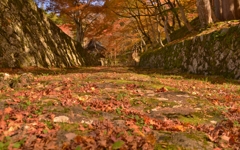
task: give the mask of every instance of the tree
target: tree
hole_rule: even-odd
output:
[[[240,19],[240,0],[197,0],[197,5],[198,13],[201,24],[202,27],[206,27],[209,24],[218,21],[218,20],[223,21],[238,19]]]
[[[240,19],[240,0],[211,0],[212,5],[215,15],[216,16],[218,20],[223,21],[227,20]]]
[[[180,0],[176,0],[176,1],[179,6],[179,7],[181,14],[181,19],[183,20],[184,24],[190,32],[194,30],[193,28],[189,23],[185,14],[185,13],[184,9],[182,5],[179,1]]]
[[[93,22],[95,22],[102,14],[100,13],[104,0],[37,0],[39,1],[48,3],[47,8],[48,11],[52,11],[60,15],[66,15],[68,18],[68,20],[64,20],[69,24],[74,24],[76,29],[76,41],[80,42],[83,47],[84,43],[84,40],[85,34]]]
[[[199,18],[201,25],[202,28],[204,28],[210,24],[211,23],[213,23],[212,15],[212,11],[211,7],[210,2],[209,0],[197,0],[196,3],[198,12]]]

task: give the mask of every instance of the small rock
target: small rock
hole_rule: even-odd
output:
[[[147,94],[148,97],[154,97],[156,95],[154,94]]]
[[[170,99],[167,98],[156,98],[160,101],[166,101]]]
[[[76,94],[74,95],[73,93],[73,97],[79,98],[78,99],[78,100],[82,101],[86,101],[91,97],[89,95],[79,96]]]
[[[2,78],[4,80],[8,80],[10,77],[11,76],[7,73],[0,73],[0,78]]]
[[[69,122],[69,118],[65,116],[59,116],[57,117],[56,117],[52,120],[55,122]]]
[[[151,109],[151,111],[159,111],[157,110],[161,107],[158,107]]]
[[[191,96],[187,95],[175,95],[178,97],[182,97],[189,98]]]
[[[30,126],[26,125],[25,127],[24,125],[24,129],[28,130],[29,128],[30,130]]]
[[[210,123],[215,124],[217,124],[217,121],[212,120],[211,122],[210,120]]]
[[[154,91],[150,90],[145,90],[145,93],[150,94],[154,94]]]
[[[181,105],[176,105],[171,108],[179,108],[183,106]]]
[[[196,92],[192,92],[192,95],[197,95],[197,93]]]
[[[88,125],[93,123],[93,120],[87,120],[89,121],[82,120],[81,123],[83,123],[88,124]]]
[[[195,108],[196,111],[200,111],[202,109],[200,108]]]

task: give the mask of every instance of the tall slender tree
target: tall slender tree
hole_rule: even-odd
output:
[[[211,6],[210,4],[210,0],[197,0],[196,2],[199,18],[199,19],[201,23],[201,27],[204,28],[210,24],[211,23],[213,23],[212,12]]]

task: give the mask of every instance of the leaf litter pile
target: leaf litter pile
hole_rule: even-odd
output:
[[[87,68],[67,70],[40,70],[36,69],[20,70],[3,70],[0,74],[0,150],[15,149],[40,149],[53,150],[58,149],[69,150],[92,149],[144,149],[148,150],[155,149],[213,149],[217,150],[226,149],[239,149],[240,145],[240,88],[239,81],[235,80],[229,80],[219,77],[205,77],[185,75],[172,75],[169,73],[151,70],[139,70],[131,68],[120,68],[95,67],[91,68]]]

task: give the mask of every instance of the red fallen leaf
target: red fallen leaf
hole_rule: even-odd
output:
[[[124,137],[127,142],[128,143],[132,143],[134,140],[134,136],[128,135],[130,134],[125,134]]]
[[[174,125],[172,129],[175,131],[184,131],[185,130],[183,126],[181,125],[175,125],[175,127]]]
[[[217,147],[212,150],[223,150],[221,148]]]
[[[240,108],[236,108],[232,107],[233,108],[229,108],[228,111],[233,114],[233,113],[240,112]]]
[[[145,132],[149,132],[153,130],[149,127],[145,126],[144,125],[143,129]]]
[[[15,102],[19,103],[21,100],[20,99],[16,97],[12,97],[11,99]]]
[[[49,141],[51,139],[47,139],[49,140],[45,143],[45,145],[44,149],[50,150],[54,150],[59,149],[56,145],[56,141],[53,140]]]
[[[167,92],[169,90],[165,87],[163,87],[161,88],[156,90],[156,92]]]
[[[229,136],[223,135],[222,134],[221,139],[225,141],[225,142],[229,142],[230,138]]]
[[[43,141],[39,138],[37,138],[35,145],[34,143],[34,148],[33,149],[39,150],[43,148],[44,146],[44,145]]]
[[[4,113],[7,114],[9,114],[14,110],[10,107],[8,107],[4,109]]]
[[[232,135],[229,140],[229,144],[231,144],[232,145],[236,143],[236,141],[234,137]]]
[[[15,113],[16,120],[17,118],[16,122],[22,122],[22,120],[24,117],[21,113],[17,113],[16,115]]]
[[[72,149],[70,147],[70,143],[66,142],[65,141],[62,145],[62,150],[67,150]]]
[[[79,126],[78,130],[82,131],[86,130],[83,125],[79,124]]]
[[[207,134],[208,139],[213,142],[217,141],[216,140],[216,137],[212,137],[212,136]]]
[[[144,145],[140,148],[143,150],[152,150],[150,149],[154,150],[153,149],[149,143],[144,143],[146,144],[142,144]]]
[[[131,90],[137,88],[137,85],[135,84],[126,84],[126,88],[127,90]]]
[[[4,130],[6,128],[7,124],[4,120],[3,116],[2,119],[0,121],[0,129]]]

